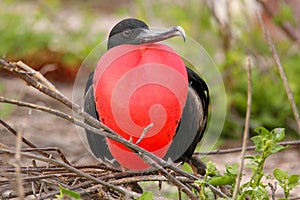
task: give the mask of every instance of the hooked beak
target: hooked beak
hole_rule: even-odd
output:
[[[142,44],[153,43],[161,41],[177,36],[181,36],[185,43],[186,37],[186,35],[184,29],[180,26],[175,26],[171,28],[166,30],[160,31],[155,31],[147,29],[143,29],[140,33],[140,34],[136,36],[135,40],[135,44]]]

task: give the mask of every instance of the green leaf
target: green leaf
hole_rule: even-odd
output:
[[[207,175],[218,174],[218,171],[216,167],[216,164],[210,161],[207,163],[206,164],[206,173]]]
[[[193,173],[193,169],[192,168],[188,163],[184,163],[182,167],[183,170],[190,173]]]
[[[269,131],[265,128],[263,127],[259,127],[255,129],[255,132],[259,134],[260,135],[268,135]]]
[[[285,181],[288,177],[288,173],[280,169],[276,168],[275,170],[274,168],[273,174],[276,179],[277,180],[281,183],[284,183]]]
[[[146,191],[148,192],[143,192],[143,193],[139,199],[140,200],[153,200],[153,193],[150,191]]]
[[[259,200],[269,200],[268,194],[268,190],[267,192],[266,188],[262,187],[256,187],[256,189],[255,187],[253,191],[254,193],[254,199]]]
[[[253,170],[254,171],[256,171],[258,166],[256,166],[258,165],[252,162],[248,163],[247,162],[245,166],[247,167],[245,168],[249,168]]]
[[[236,163],[232,165],[227,165],[226,168],[226,172],[229,174],[233,175],[237,175],[239,171],[238,166],[238,164]]]
[[[288,179],[288,186],[291,191],[294,187],[295,187],[300,184],[299,182],[299,178],[300,176],[297,174],[292,174]]]
[[[201,197],[199,198],[202,199],[214,199],[215,197],[214,193],[212,192],[210,188],[204,187],[205,188],[201,188],[203,189],[203,193]]]
[[[276,144],[276,145],[273,146],[271,153],[274,153],[283,151],[289,148],[289,146],[284,146]]]
[[[60,190],[60,194],[55,196],[58,198],[65,198],[63,197],[67,196],[77,199],[81,199],[81,197],[79,193],[69,190],[65,188],[60,185],[59,186]]]
[[[202,179],[200,179],[193,182],[196,184],[201,185],[205,185],[207,183]]]
[[[258,135],[251,138],[251,139],[255,145],[256,147],[256,149],[254,149],[258,152],[261,152],[262,150],[263,143],[260,135]]]
[[[275,136],[275,141],[278,142],[282,141],[285,137],[285,129],[283,128],[276,128],[272,130],[271,133],[271,134]]]
[[[232,185],[235,181],[235,179],[234,178],[227,175],[223,175],[225,176],[216,176],[212,177],[209,181],[208,179],[208,183],[214,186],[225,185]]]
[[[254,159],[255,159],[255,156],[249,155],[247,155],[243,158],[247,159],[251,159],[249,160]]]

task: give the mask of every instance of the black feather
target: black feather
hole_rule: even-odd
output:
[[[114,159],[109,150],[106,141],[105,137],[93,133],[88,130],[85,130],[86,132],[87,139],[89,143],[90,147],[92,151],[95,156],[103,161],[107,160],[111,160],[110,161]],[[85,96],[84,103],[84,111],[86,112],[96,119],[99,120],[99,116],[97,112],[95,102],[94,95],[93,82],[94,72],[89,75],[89,78],[86,84],[84,96]]]
[[[191,159],[197,145],[201,140],[205,131],[207,122],[208,115],[209,95],[209,91],[207,86],[203,79],[200,78],[195,72],[188,68],[187,67],[188,79],[189,83],[188,94],[186,102],[179,125],[178,126],[174,137],[166,155],[164,156],[165,160],[171,159],[171,161],[176,162],[185,162]]]

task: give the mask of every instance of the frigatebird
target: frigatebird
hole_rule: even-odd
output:
[[[180,117],[180,121],[176,124],[174,122],[174,133],[163,159],[174,162],[188,162],[195,165],[199,164],[198,160],[192,156],[197,145],[201,140],[205,131],[208,117],[209,97],[209,91],[206,83],[200,76],[191,69],[185,66],[187,77],[188,77],[186,101]],[[114,26],[110,32],[107,44],[107,51],[122,45],[144,45],[156,43],[177,36],[182,36],[185,41],[186,38],[184,30],[178,25],[166,30],[152,30],[142,21],[133,18],[129,18],[121,21]],[[100,115],[97,106],[101,106],[95,97],[96,87],[103,87],[103,86],[95,84],[95,76],[97,72],[93,71],[90,75],[86,84],[84,99],[84,110],[91,115],[91,116],[105,124],[105,122]],[[103,161],[117,162],[107,145],[107,139],[101,136],[86,130],[86,135],[91,149],[94,155]],[[164,77],[168,78],[167,73]]]

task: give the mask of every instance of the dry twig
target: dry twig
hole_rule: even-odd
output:
[[[246,146],[248,138],[249,130],[250,116],[251,110],[252,92],[252,88],[251,71],[251,67],[250,58],[247,58],[247,65],[246,63],[247,68],[248,80],[247,79],[248,84],[247,95],[247,106],[245,122],[243,137],[242,150],[240,158],[239,169],[239,173],[237,174],[235,187],[234,190],[232,199],[234,200],[236,199],[239,192],[240,185],[241,179],[242,174],[244,166],[244,161],[246,150]]]
[[[279,24],[279,26],[292,41],[297,43],[298,46],[300,46],[300,36],[296,29],[287,21],[280,21]],[[269,2],[262,0],[257,0],[262,6],[264,10],[267,15],[272,18],[273,17],[276,15],[275,10],[270,7]]]
[[[238,148],[221,149],[216,150],[208,152],[197,152],[193,154],[195,155],[213,155],[224,154],[228,154],[233,153],[240,152],[244,149],[241,147],[236,147]],[[278,144],[285,146],[296,146],[300,145],[300,140],[294,140],[296,141],[291,141],[281,142]],[[256,148],[256,146],[246,146],[245,150],[248,151],[255,150]]]
[[[100,184],[108,188],[110,188],[116,191],[122,193],[120,194],[126,195],[124,194],[134,197],[139,197],[139,194],[133,193],[135,192],[125,190],[124,188],[118,187],[115,186],[111,184],[101,180],[94,177],[89,174],[75,168],[65,163],[55,160],[51,158],[47,158],[35,155],[30,153],[24,152],[20,152],[20,154],[24,157],[33,159],[45,162],[46,163],[50,163],[57,166],[63,167],[69,171],[70,171],[76,174],[81,177],[83,177],[94,182],[95,183]],[[16,150],[10,149],[1,149],[0,147],[0,154],[6,153],[8,154],[12,154],[12,155],[16,154]]]
[[[22,133],[20,130],[17,135],[16,145],[15,162],[14,160],[16,179],[16,188],[18,195],[19,199],[24,199],[25,197],[23,183],[21,171],[21,155],[22,141]]]
[[[4,127],[11,133],[15,136],[17,136],[18,132],[17,134],[17,131],[13,128],[7,123],[1,119],[0,120],[0,124]],[[22,136],[22,142],[32,148],[37,148],[36,145],[32,144],[32,143]],[[46,157],[49,157],[50,155],[42,151],[37,151],[37,152]],[[0,102],[3,102],[1,101],[2,97],[0,97]]]
[[[298,127],[298,133],[300,136],[300,119],[298,109],[295,103],[292,91],[291,91],[284,69],[282,65],[276,49],[272,39],[269,32],[264,23],[262,19],[261,15],[257,10],[256,14],[258,18],[259,22],[262,27],[263,31],[267,41],[275,63],[278,69],[286,91],[294,116],[296,122]]]

